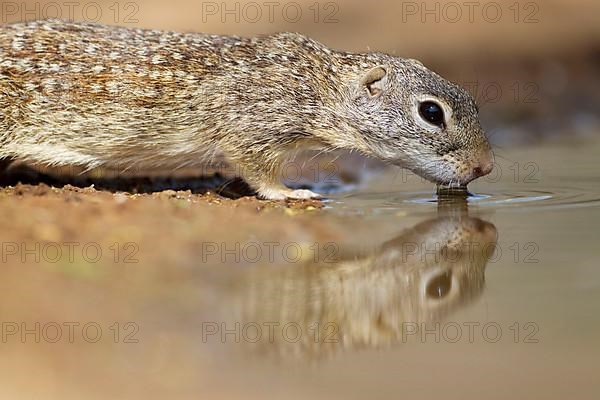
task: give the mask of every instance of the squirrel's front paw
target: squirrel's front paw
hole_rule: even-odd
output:
[[[292,199],[318,199],[322,198],[322,196],[309,190],[292,190],[294,191],[290,191],[287,195],[287,198]]]
[[[322,196],[309,190],[293,190],[285,188],[262,188],[258,190],[260,198],[268,200],[275,200],[298,199],[302,200],[307,199],[318,199],[322,198]]]

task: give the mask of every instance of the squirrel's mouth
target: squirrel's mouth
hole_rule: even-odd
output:
[[[432,181],[442,187],[450,189],[463,188],[473,181],[479,178],[489,174],[491,172],[491,168],[483,169],[480,167],[469,168],[466,173],[458,173],[453,176],[449,177],[445,176],[439,177],[433,177]]]
[[[397,164],[409,169],[414,173],[429,181],[445,188],[453,189],[454,188],[463,188],[476,179],[488,175],[493,169],[493,162],[486,162],[478,163],[474,166],[466,166],[443,160],[439,161],[422,165],[407,165]]]

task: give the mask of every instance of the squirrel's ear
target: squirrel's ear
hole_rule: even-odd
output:
[[[362,87],[367,90],[368,94],[372,97],[376,97],[380,95],[384,90],[386,85],[387,77],[387,70],[383,67],[379,66],[372,69],[368,72],[365,75],[362,79],[361,82]]]

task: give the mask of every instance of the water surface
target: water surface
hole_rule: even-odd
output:
[[[111,242],[137,242],[139,263],[50,263],[24,264],[12,257],[2,270],[3,355],[0,365],[9,388],[43,398],[91,398],[88,393],[97,393],[97,398],[342,398],[539,398],[594,397],[600,389],[598,382],[600,278],[598,234],[600,215],[599,140],[569,145],[561,143],[498,150],[498,174],[472,183],[469,196],[437,197],[433,185],[396,169],[385,171],[353,189],[331,195],[324,210],[256,210],[235,206],[143,198],[130,200],[106,194],[116,211],[84,226],[70,224],[84,206],[92,216],[101,210],[79,198],[53,207],[36,205],[36,198],[26,198],[34,220],[24,231],[33,238],[58,236],[82,241],[91,230],[106,239],[105,253],[115,257]],[[71,343],[66,329],[58,343],[49,342],[53,322],[97,323],[104,331],[100,342],[83,340],[79,333]],[[37,343],[35,334],[10,333],[23,321],[48,327]],[[71,228],[58,232],[51,223],[63,222]],[[22,232],[27,215],[14,222]],[[145,216],[143,221],[128,219],[130,215]],[[19,203],[3,203],[17,210]]]
[[[593,398],[599,389],[595,365],[598,357],[600,286],[598,235],[600,223],[600,166],[598,162],[600,143],[589,142],[572,145],[556,144],[499,151],[499,173],[474,183],[467,198],[439,199],[431,184],[397,170],[390,171],[353,192],[333,194],[326,213],[361,220],[367,233],[353,231],[372,249],[333,265],[288,269],[252,276],[249,285],[235,292],[244,299],[223,315],[235,315],[227,321],[294,323],[305,331],[298,343],[278,330],[273,343],[234,346],[220,343],[212,354],[217,365],[225,370],[234,364],[250,376],[242,385],[256,384],[256,376],[268,376],[268,385],[302,397],[347,398],[417,396],[421,398],[444,398],[477,397],[488,398],[524,397],[565,398],[575,391],[583,398]],[[236,361],[222,356],[228,348],[244,355]],[[316,343],[313,333],[318,327],[323,330]],[[265,394],[270,390],[253,388],[250,392]],[[397,235],[390,235],[390,225],[397,225]]]

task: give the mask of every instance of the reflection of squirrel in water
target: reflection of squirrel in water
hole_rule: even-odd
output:
[[[226,159],[263,198],[273,199],[317,197],[311,191],[286,189],[279,180],[285,160],[299,150],[313,148],[324,150],[343,149],[354,151],[408,168],[432,181],[444,184],[465,184],[492,171],[490,148],[479,123],[476,103],[466,91],[442,78],[416,61],[377,53],[355,54],[334,51],[302,35],[286,33],[256,39],[133,29],[56,21],[41,21],[0,27],[0,158],[18,159],[44,165],[168,172],[181,167],[202,167],[208,162]]]
[[[238,299],[233,310],[227,310],[222,313],[238,323],[278,323],[273,343],[269,343],[266,337],[256,345],[264,345],[263,350],[318,358],[342,348],[376,347],[402,341],[404,323],[423,323],[439,321],[452,312],[476,299],[483,291],[485,267],[495,248],[497,238],[495,226],[479,219],[466,217],[439,217],[419,224],[381,246],[374,255],[333,264],[313,265],[301,268],[295,266],[274,272],[256,271],[244,280],[237,281],[232,299]],[[299,343],[286,342],[282,329],[289,322],[303,331]],[[296,329],[291,329],[291,336],[296,336]]]

